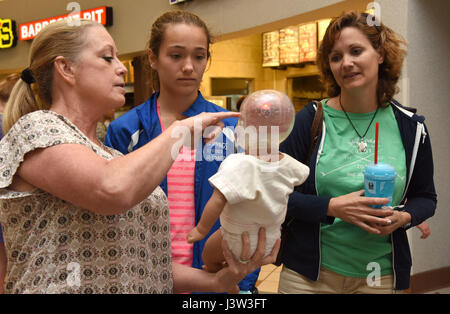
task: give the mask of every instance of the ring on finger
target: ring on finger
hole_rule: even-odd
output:
[[[248,264],[250,260],[244,260],[241,258],[239,258],[239,262],[243,264]]]

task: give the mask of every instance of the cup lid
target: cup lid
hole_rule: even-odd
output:
[[[378,163],[376,164],[371,164],[367,165],[364,171],[364,175],[367,175],[383,179],[391,178],[396,176],[396,172],[393,166],[390,165],[385,163]]]

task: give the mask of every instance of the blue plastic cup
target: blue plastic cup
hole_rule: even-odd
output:
[[[395,169],[390,165],[382,163],[375,164],[371,164],[367,166],[364,171],[364,176],[365,196],[369,197],[373,197],[388,198],[389,202],[383,205],[371,205],[371,207],[376,208],[380,208],[383,206],[392,206],[392,200],[396,175]]]

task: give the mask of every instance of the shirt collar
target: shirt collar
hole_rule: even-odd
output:
[[[203,97],[200,91],[198,91],[198,96],[192,105],[184,112],[183,111],[183,115],[190,117],[194,116],[203,112],[206,112],[207,110],[206,106],[207,104],[206,100]]]

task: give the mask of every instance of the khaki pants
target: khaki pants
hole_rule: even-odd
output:
[[[313,281],[288,268],[283,265],[280,277],[278,292],[282,294],[366,294],[394,294],[399,292],[394,290],[393,275],[388,275],[380,277],[379,286],[369,286],[365,278],[356,278],[344,276],[323,268],[321,268],[318,281]]]

